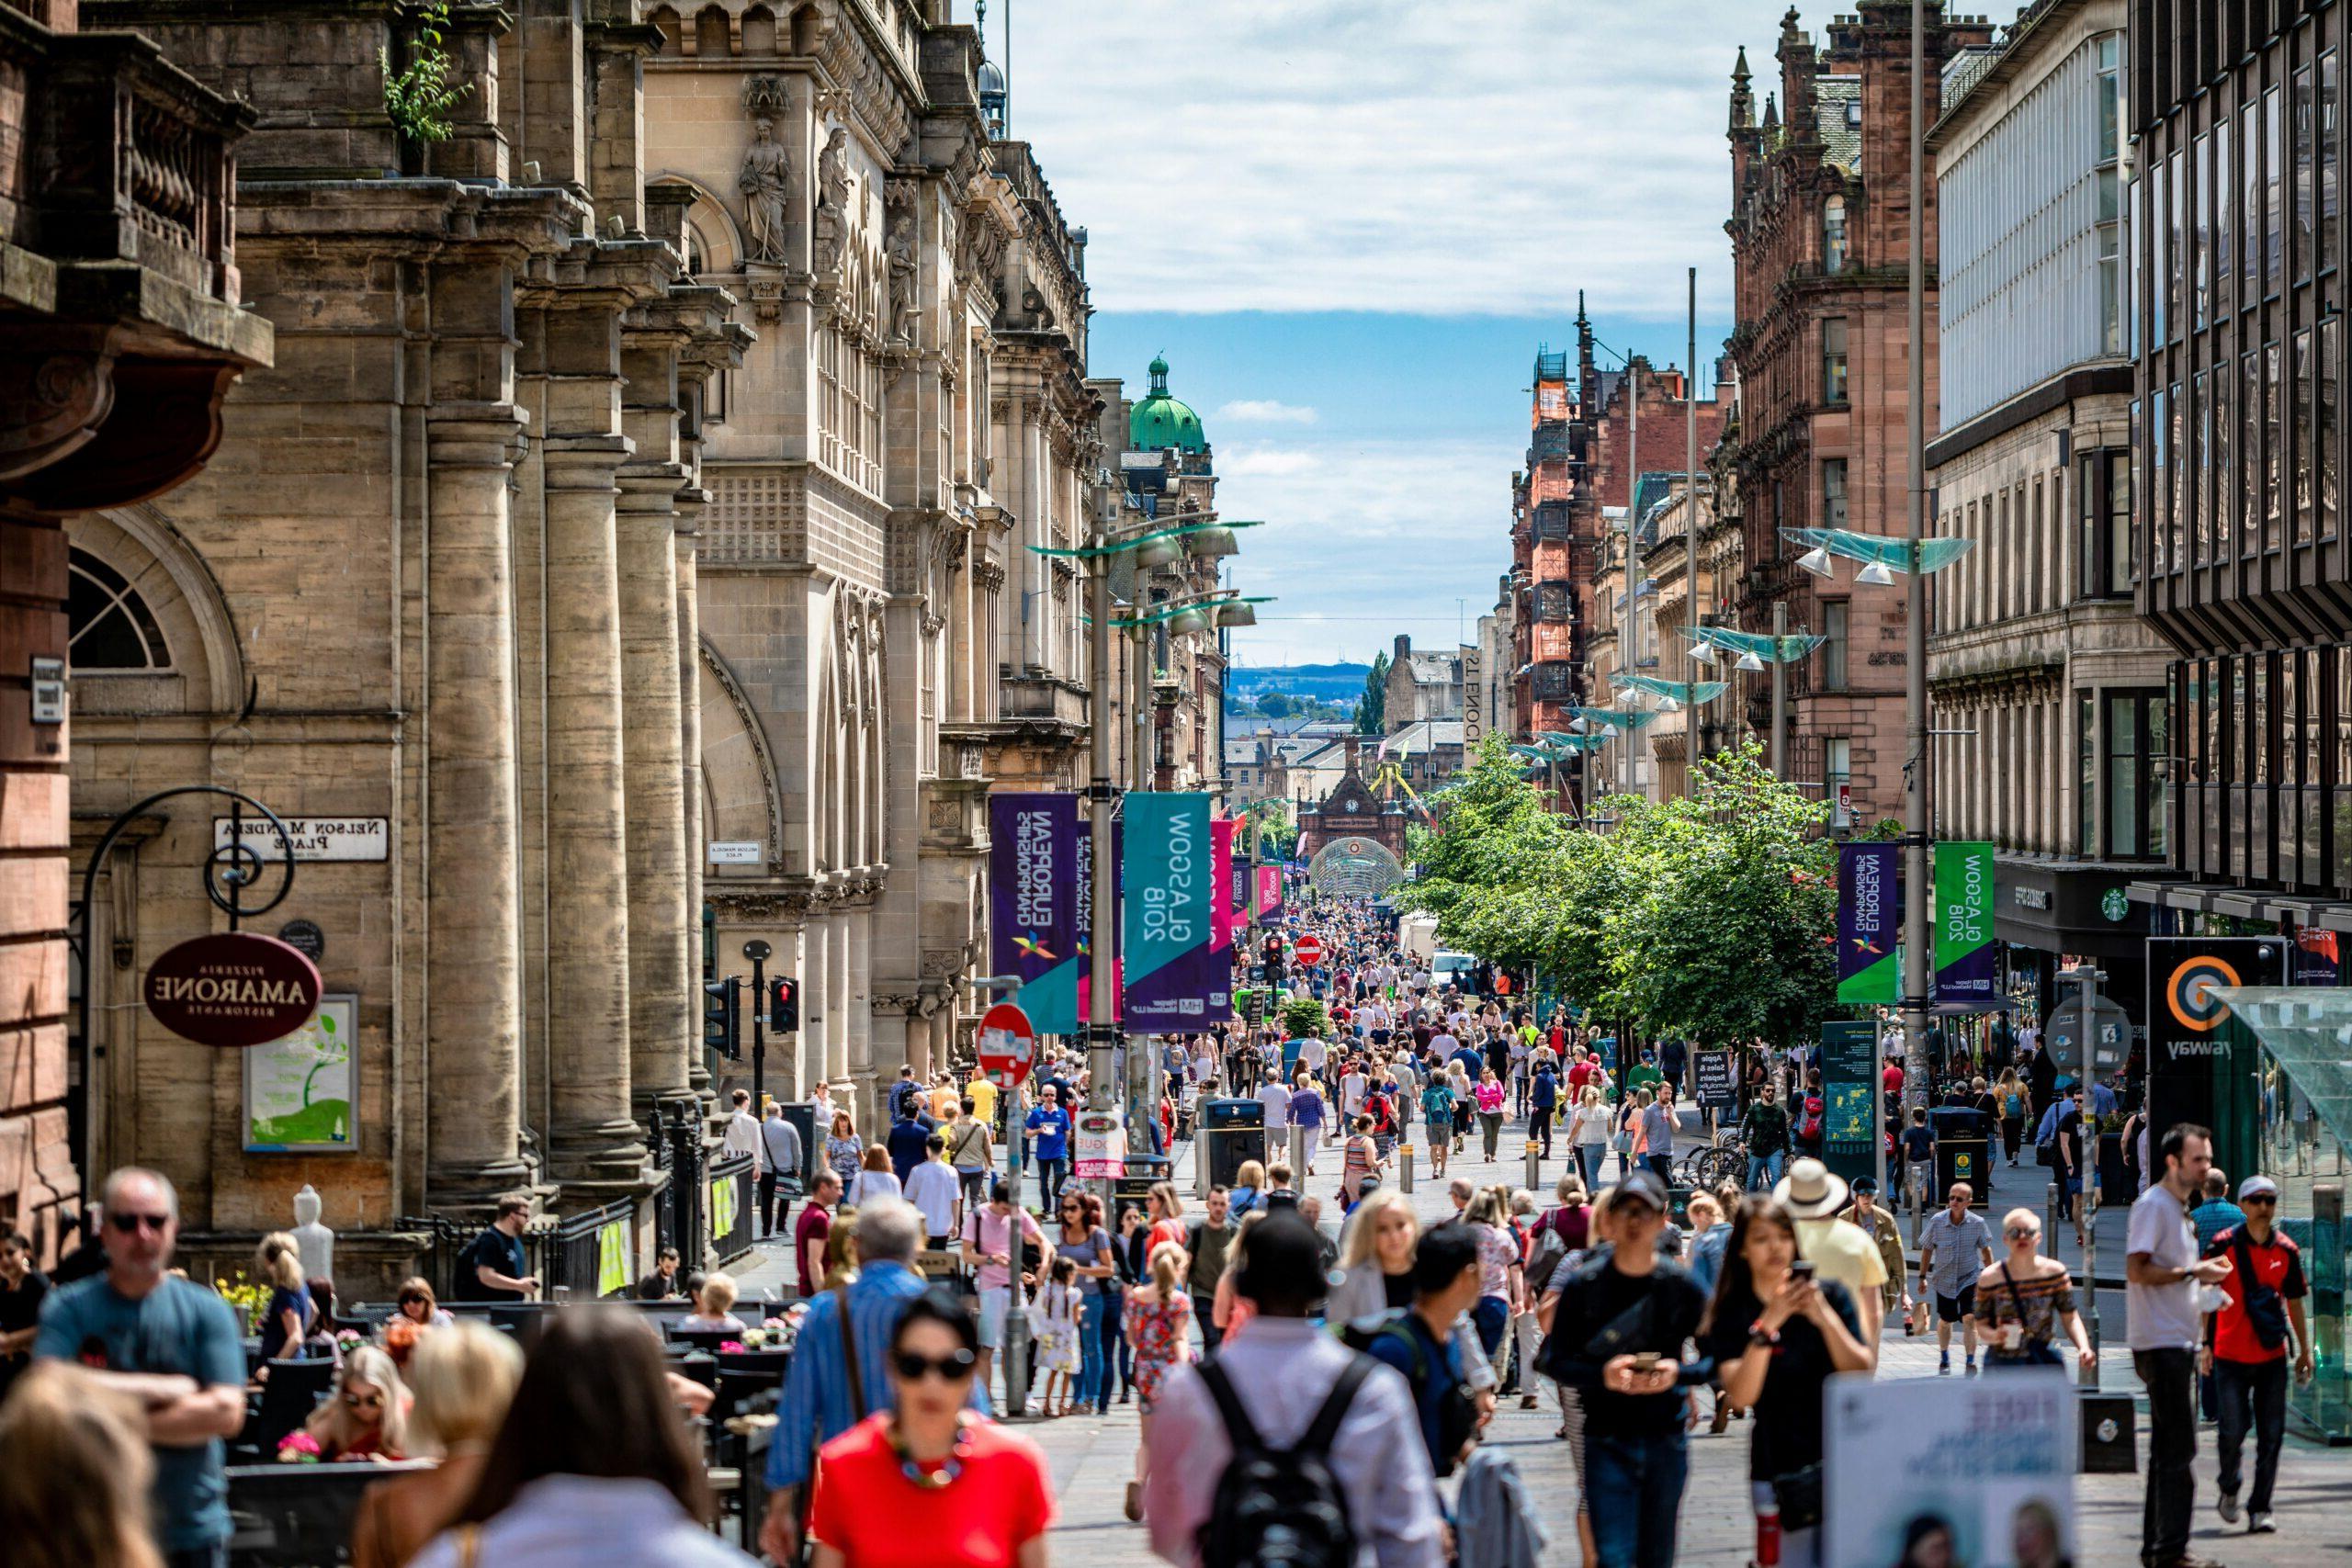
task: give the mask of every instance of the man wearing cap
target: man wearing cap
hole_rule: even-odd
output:
[[[2220,1312],[2206,1314],[2199,1371],[2212,1373],[2219,1413],[2220,1516],[2232,1524],[2239,1518],[2242,1448],[2250,1425],[2256,1445],[2254,1483],[2244,1508],[2249,1534],[2273,1531],[2271,1504],[2285,1425],[2290,1325],[2297,1353],[2293,1372],[2299,1382],[2309,1383],[2315,1366],[2304,1306],[2307,1286],[2297,1247],[2275,1224],[2278,1189],[2270,1178],[2257,1174],[2244,1179],[2237,1199],[2245,1223],[2211,1238],[2203,1256],[2228,1261],[2231,1269],[2219,1281],[2227,1301]]]
[[[1814,1265],[1818,1278],[1844,1284],[1853,1300],[1862,1331],[1860,1337],[1875,1365],[1884,1311],[1883,1294],[1887,1271],[1874,1243],[1858,1227],[1838,1219],[1849,1198],[1849,1185],[1817,1158],[1799,1157],[1773,1190],[1773,1198],[1788,1209],[1795,1220],[1801,1257]]]
[[[1888,1281],[1882,1291],[1882,1315],[1900,1306],[1905,1313],[1907,1326],[1911,1302],[1906,1289],[1908,1270],[1902,1236],[1893,1215],[1876,1203],[1877,1187],[1874,1179],[1865,1175],[1851,1181],[1852,1206],[1845,1215],[1871,1239],[1888,1273]]]
[[[1707,1298],[1680,1266],[1658,1257],[1657,1239],[1667,1223],[1668,1193],[1652,1171],[1637,1168],[1612,1189],[1605,1213],[1613,1245],[1588,1258],[1564,1281],[1553,1321],[1550,1364],[1541,1370],[1578,1394],[1584,1416],[1584,1478],[1587,1495],[1608,1504],[1589,1510],[1597,1562],[1611,1568],[1665,1568],[1674,1561],[1677,1522],[1689,1464],[1682,1390],[1712,1380],[1713,1358],[1682,1360],[1682,1347],[1696,1333]]]
[[[1419,1423],[1404,1377],[1348,1348],[1306,1318],[1309,1307],[1328,1291],[1314,1235],[1296,1213],[1273,1213],[1253,1225],[1243,1242],[1233,1291],[1256,1307],[1244,1328],[1224,1342],[1214,1361],[1234,1401],[1266,1447],[1281,1450],[1296,1444],[1352,1365],[1365,1366],[1334,1435],[1327,1461],[1344,1498],[1356,1545],[1355,1568],[1442,1568],[1445,1556],[1434,1481],[1424,1443],[1396,1440]],[[1184,1568],[1200,1562],[1199,1537],[1232,1450],[1232,1438],[1199,1363],[1182,1361],[1169,1369],[1148,1430],[1144,1508],[1156,1554]]]

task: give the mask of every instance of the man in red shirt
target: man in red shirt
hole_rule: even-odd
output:
[[[1890,1055],[1883,1074],[1883,1084],[1885,1093],[1900,1095],[1905,1079],[1905,1070],[1897,1058]]]
[[[795,1224],[794,1246],[799,1292],[803,1298],[813,1297],[821,1285],[825,1273],[824,1256],[831,1227],[831,1213],[841,1198],[842,1187],[838,1174],[827,1168],[816,1178],[811,1199]]]
[[[2285,1425],[2290,1325],[2297,1350],[2295,1375],[2302,1383],[2313,1377],[2313,1354],[2302,1301],[2308,1290],[2296,1245],[2275,1227],[2278,1187],[2267,1176],[2253,1175],[2242,1181],[2237,1198],[2245,1222],[2213,1236],[2204,1256],[2225,1260],[2231,1270],[2217,1280],[2227,1300],[2219,1312],[2207,1314],[2199,1370],[2212,1373],[2219,1412],[2220,1514],[2226,1523],[2238,1520],[2242,1448],[2250,1424],[2257,1445],[2253,1488],[2245,1504],[2248,1534],[2274,1531],[2270,1509]]]

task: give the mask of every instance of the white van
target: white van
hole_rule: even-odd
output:
[[[1432,983],[1441,988],[1450,982],[1465,992],[1472,988],[1477,961],[1474,955],[1452,951],[1440,951],[1435,953],[1431,966]]]

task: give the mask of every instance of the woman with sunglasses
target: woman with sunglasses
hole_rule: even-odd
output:
[[[1057,1201],[1059,1227],[1054,1237],[1056,1256],[1070,1259],[1076,1269],[1080,1311],[1077,1331],[1081,1361],[1074,1397],[1078,1407],[1100,1409],[1105,1401],[1108,1364],[1102,1334],[1103,1288],[1116,1277],[1110,1237],[1101,1224],[1101,1198],[1065,1187]]]
[[[872,1415],[820,1449],[810,1521],[814,1568],[1046,1568],[1046,1534],[1055,1517],[1044,1456],[1028,1439],[967,1412],[978,1359],[978,1331],[970,1312],[938,1290],[910,1300],[892,1337],[888,1365],[893,1410]]]
[[[2062,1325],[2083,1367],[2095,1366],[2096,1358],[2075,1304],[2070,1271],[2061,1261],[2041,1255],[2041,1224],[2031,1210],[2020,1207],[2007,1213],[2001,1229],[2007,1254],[1980,1272],[1975,1284],[1975,1313],[1987,1370],[2064,1364],[2053,1343]]]
[[[305,1428],[319,1445],[321,1460],[327,1461],[369,1459],[396,1460],[407,1457],[408,1395],[401,1375],[388,1353],[372,1346],[362,1346],[349,1352],[338,1371],[333,1393],[310,1417]]]

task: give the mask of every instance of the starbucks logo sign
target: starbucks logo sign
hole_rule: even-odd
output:
[[[2109,888],[2103,896],[2099,906],[2105,918],[2111,922],[2120,922],[2125,919],[2129,912],[2129,901],[2121,887]]]

